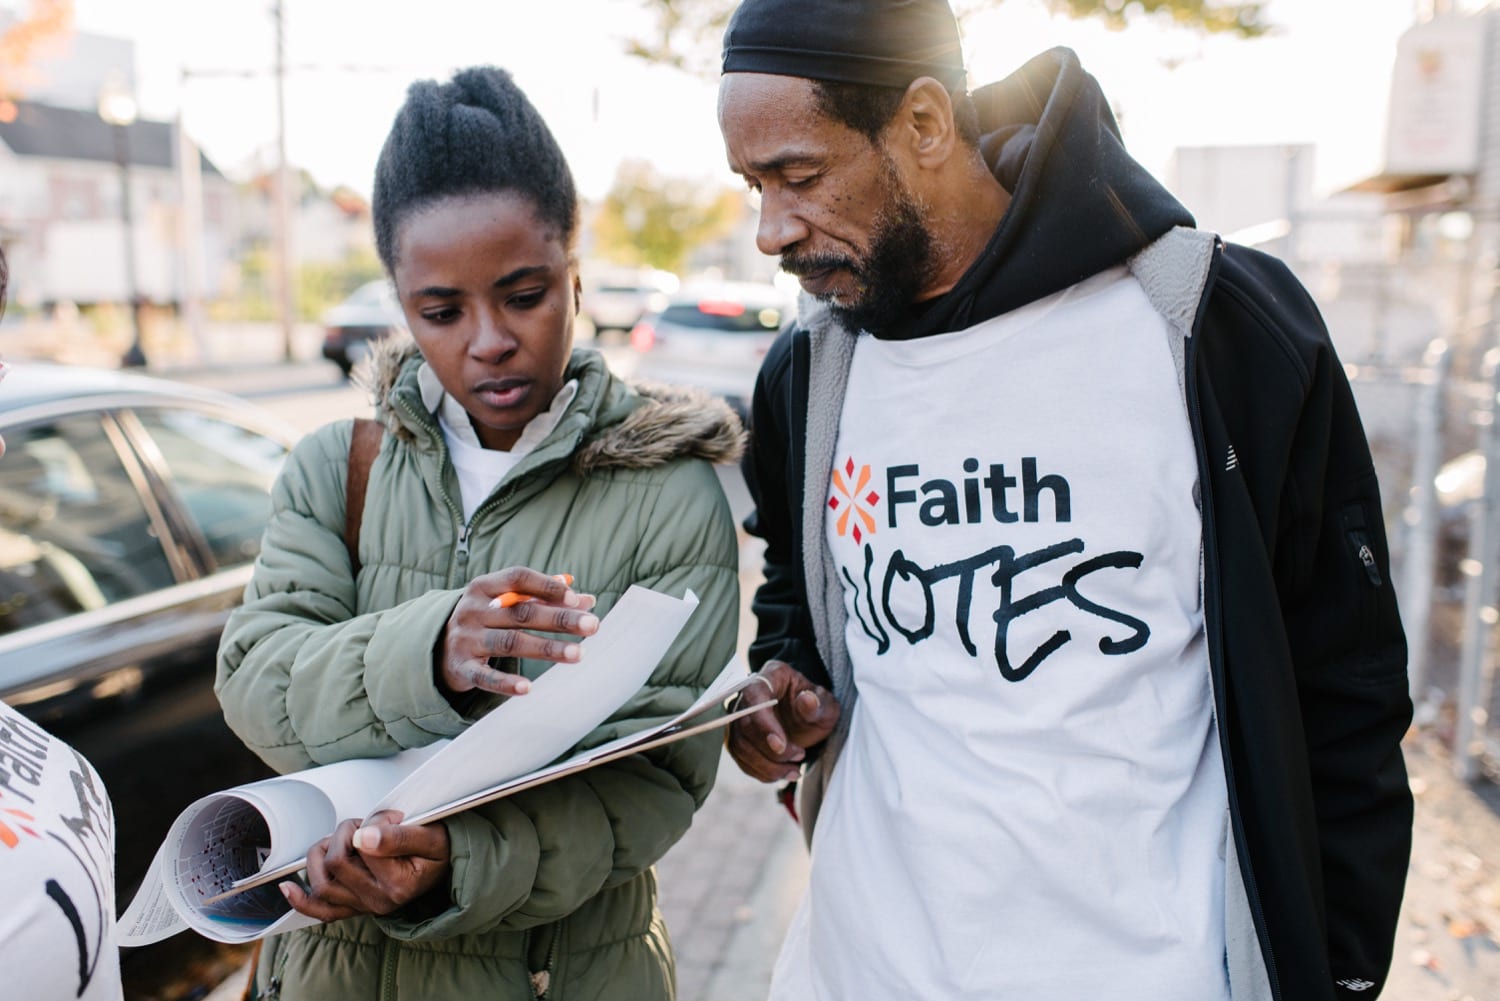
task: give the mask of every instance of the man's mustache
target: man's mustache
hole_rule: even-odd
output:
[[[782,255],[780,265],[782,270],[796,277],[804,277],[826,271],[840,269],[857,273],[858,267],[855,261],[844,256],[821,254],[808,254],[806,255]]]

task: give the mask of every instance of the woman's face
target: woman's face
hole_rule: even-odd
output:
[[[410,329],[423,356],[449,394],[467,410],[481,443],[488,448],[510,450],[531,419],[548,407],[563,383],[563,372],[572,347],[577,277],[561,234],[540,220],[530,199],[512,192],[449,197],[417,211],[401,224],[395,240],[394,277],[397,293]]]

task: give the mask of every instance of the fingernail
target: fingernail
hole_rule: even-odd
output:
[[[767,737],[767,744],[772,752],[779,755],[785,750],[786,746],[785,740],[777,734],[772,734]]]
[[[292,888],[293,884],[289,882],[284,882],[277,885],[286,900],[290,902],[292,895]]]
[[[588,632],[594,631],[598,626],[600,621],[597,616],[590,614],[586,614],[580,617],[578,624],[580,630]]]
[[[575,644],[567,644],[564,649],[564,655],[567,660],[575,662],[579,660],[581,655],[581,649],[579,645]]]
[[[565,605],[572,607],[578,607],[581,603],[581,598],[579,594],[571,590],[565,592],[563,601]]]
[[[355,831],[352,839],[353,845],[357,850],[366,851],[375,849],[378,844],[378,838],[375,831],[364,828]]]
[[[523,694],[528,693],[530,686],[529,680],[522,678],[515,681],[513,687],[514,694]]]

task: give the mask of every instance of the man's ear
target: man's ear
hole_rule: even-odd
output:
[[[928,169],[940,167],[951,158],[958,143],[958,135],[951,98],[947,89],[933,77],[921,77],[910,83],[896,116],[899,140],[905,143],[907,152],[917,166]]]

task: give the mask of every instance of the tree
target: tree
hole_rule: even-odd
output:
[[[24,89],[24,69],[35,58],[39,46],[50,38],[67,34],[72,29],[73,13],[73,0],[32,0],[28,13],[0,31],[0,102],[5,102],[7,98],[20,96]]]
[[[1111,28],[1122,29],[1138,17],[1169,21],[1186,29],[1254,38],[1270,31],[1263,0],[1240,2],[1236,0],[1042,0],[1049,10],[1075,18],[1100,20]],[[626,44],[628,53],[650,62],[699,73],[717,72],[717,47],[738,0],[638,0],[655,18],[655,31],[651,37],[631,39]],[[1006,0],[952,0],[960,23],[979,11],[1000,6]]]
[[[642,265],[680,273],[693,249],[728,233],[743,211],[743,195],[738,191],[718,185],[691,182],[660,176],[648,162],[626,161],[619,166],[613,185],[601,204],[593,226],[598,256],[623,264]]]

